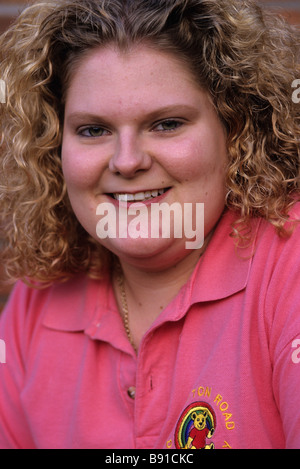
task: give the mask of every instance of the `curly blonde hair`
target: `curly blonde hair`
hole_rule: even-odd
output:
[[[219,117],[227,129],[229,162],[227,170],[227,206],[241,214],[234,228],[235,235],[241,237],[253,217],[262,217],[272,223],[283,234],[290,207],[299,197],[299,107],[293,103],[291,84],[299,75],[299,32],[280,18],[262,10],[253,0],[57,0],[33,5],[27,8],[0,39],[0,76],[7,85],[7,104],[0,106],[1,133],[0,216],[7,274],[13,279],[22,278],[48,283],[68,278],[76,272],[87,272],[91,275],[100,275],[102,267],[109,264],[109,253],[87,234],[76,219],[69,202],[63,177],[60,157],[65,96],[75,67],[87,50],[114,42],[121,48],[127,48],[138,42],[147,42],[158,49],[175,54],[189,66],[198,82],[210,92]]]

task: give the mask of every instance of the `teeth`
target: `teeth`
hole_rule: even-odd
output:
[[[140,201],[146,199],[144,198],[149,198],[151,197],[151,193],[149,192],[140,192],[134,195],[132,195],[133,199],[136,201]]]
[[[134,194],[124,194],[117,193],[113,194],[114,198],[120,201],[126,202],[131,201],[141,201],[157,197],[158,195],[162,195],[166,190],[167,189],[158,189],[160,190],[155,190],[143,192],[141,192]]]

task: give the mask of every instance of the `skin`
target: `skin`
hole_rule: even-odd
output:
[[[123,267],[132,334],[137,344],[163,308],[169,303],[189,277],[199,258],[202,250],[185,250],[185,237],[131,239],[109,238],[100,241],[95,229],[100,217],[95,214],[98,203],[113,202],[110,193],[136,193],[142,191],[163,188],[170,188],[163,197],[163,202],[193,203],[200,202],[205,204],[205,222],[204,231],[207,241],[223,210],[225,202],[225,168],[227,161],[226,134],[212,103],[209,94],[198,85],[191,73],[183,63],[171,55],[140,45],[125,53],[111,46],[96,49],[86,55],[75,69],[66,95],[65,118],[62,151],[63,171],[72,207],[79,221],[92,236],[118,256]],[[153,289],[157,293],[153,299]]]

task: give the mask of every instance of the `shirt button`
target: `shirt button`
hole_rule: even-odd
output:
[[[134,386],[131,386],[127,391],[128,395],[131,399],[135,399],[136,389]]]

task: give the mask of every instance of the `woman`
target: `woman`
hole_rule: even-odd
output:
[[[291,85],[298,71],[296,33],[278,18],[264,14],[253,1],[225,0],[160,0],[152,3],[129,0],[67,0],[36,5],[26,10],[1,40],[1,73],[7,85],[7,104],[1,108],[2,143],[1,210],[7,275],[18,280],[1,320],[0,336],[6,345],[7,362],[1,366],[0,448],[297,448],[300,444],[298,342],[300,338],[299,291],[299,150],[299,110],[292,100]],[[204,222],[200,215],[204,205]]]

